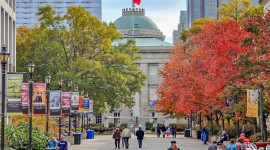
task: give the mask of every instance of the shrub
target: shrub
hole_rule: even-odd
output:
[[[257,133],[250,136],[250,141],[252,142],[256,142],[260,140],[261,138],[261,133]]]
[[[109,128],[114,127],[115,127],[115,123],[109,123]]]
[[[151,130],[152,132],[156,132],[156,128],[154,127],[152,127]]]
[[[146,123],[146,130],[151,130],[153,126],[153,123],[148,121]]]
[[[20,123],[16,126],[6,126],[5,133],[5,141],[7,146],[16,149],[25,150],[29,149],[28,140],[29,133],[28,128],[28,124],[26,123]],[[40,133],[40,132],[36,126],[33,126],[32,131],[32,149],[35,150],[39,150],[44,149],[46,148],[46,144],[49,137],[49,134],[47,133]]]
[[[124,127],[127,126],[127,123],[122,123],[121,122],[120,127]]]

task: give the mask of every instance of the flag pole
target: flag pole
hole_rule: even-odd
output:
[[[134,1],[132,0],[132,36],[134,40],[134,14],[135,8]]]

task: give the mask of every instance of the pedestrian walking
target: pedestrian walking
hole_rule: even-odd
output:
[[[129,140],[131,137],[131,132],[127,127],[126,125],[124,129],[122,132],[122,137],[124,140],[125,146],[127,150],[129,147]]]
[[[176,142],[177,141],[171,141],[171,145],[170,148],[166,149],[169,150],[179,150],[181,149],[177,147]]]
[[[174,133],[174,138],[176,138],[177,132],[177,126],[175,124],[174,129],[175,132]]]
[[[208,131],[206,127],[206,125],[204,125],[201,130],[202,134],[202,140],[205,145],[208,140]]]
[[[60,148],[60,150],[68,150],[68,145],[67,141],[65,141],[64,137],[61,137],[60,143],[59,141],[57,146],[61,147]]]
[[[208,150],[217,150],[217,141],[214,140],[212,144],[209,145]]]
[[[230,140],[230,144],[231,145],[227,146],[226,150],[237,150],[237,148],[234,143],[235,143],[234,140]]]
[[[120,145],[121,133],[119,130],[119,128],[116,128],[116,130],[113,135],[113,139],[115,140],[115,149],[118,149],[116,148],[120,149]]]
[[[236,141],[236,144],[235,144],[238,150],[246,150],[246,147],[244,143],[243,142],[242,138],[238,138]]]
[[[165,138],[166,130],[166,126],[165,128],[164,123],[161,128],[163,138]]]
[[[136,133],[137,138],[138,142],[139,148],[142,148],[142,141],[144,137],[144,130],[143,132],[140,126],[139,129]]]
[[[171,131],[170,127],[167,127],[166,132],[167,137],[170,138],[170,135]]]
[[[172,125],[170,128],[171,135],[172,133],[172,138],[174,138],[175,130],[174,132],[174,127]]]
[[[161,132],[161,128],[159,124],[158,123],[156,128],[157,136],[159,139]]]

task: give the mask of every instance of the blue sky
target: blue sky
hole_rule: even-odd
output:
[[[180,11],[182,10],[186,10],[186,0],[141,0],[141,8],[147,9],[146,10],[146,16],[152,19],[163,33],[166,37],[165,41],[171,43],[172,43],[172,32],[177,29],[177,26],[179,22]],[[114,21],[122,15],[122,9],[125,8],[131,8],[132,4],[132,0],[102,0],[102,20],[106,22],[112,22]]]

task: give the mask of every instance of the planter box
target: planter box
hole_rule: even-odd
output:
[[[66,141],[69,143],[71,144],[69,145],[74,145],[74,136],[65,136]]]

